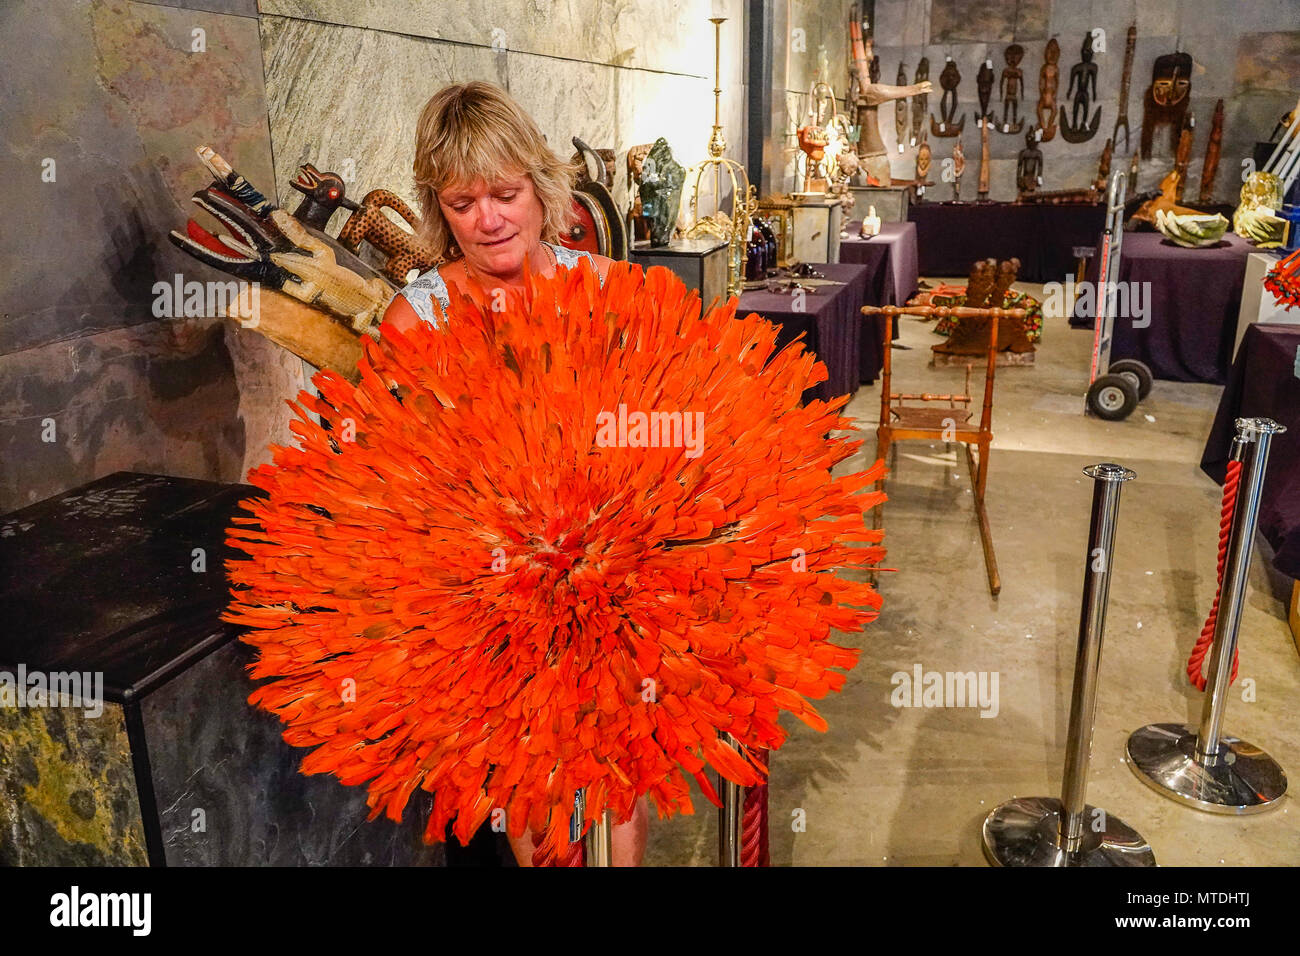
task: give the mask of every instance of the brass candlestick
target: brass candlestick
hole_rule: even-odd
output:
[[[689,168],[687,176],[691,181],[689,205],[691,225],[684,234],[689,238],[712,236],[724,239],[728,246],[728,271],[727,296],[738,295],[742,292],[747,257],[746,244],[751,217],[757,210],[756,190],[749,182],[745,168],[736,161],[722,157],[727,145],[720,117],[720,28],[726,17],[709,18],[715,29],[715,119],[708,145],[709,158]],[[714,212],[702,217],[699,212],[700,186],[702,177],[711,168],[714,174]],[[732,195],[730,214],[722,211],[722,187],[724,171],[730,180]]]

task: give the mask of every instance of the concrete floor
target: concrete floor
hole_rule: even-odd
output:
[[[773,865],[985,865],[980,846],[980,822],[995,805],[1016,795],[1059,796],[1078,624],[1092,482],[1080,473],[1085,464],[1113,460],[1137,472],[1122,494],[1087,801],[1139,830],[1162,865],[1294,865],[1300,862],[1300,807],[1291,802],[1253,817],[1220,817],[1180,807],[1142,785],[1122,761],[1127,736],[1145,723],[1199,720],[1201,696],[1187,681],[1184,666],[1213,598],[1220,489],[1197,468],[1221,388],[1159,381],[1137,413],[1125,422],[1105,423],[1082,414],[1091,335],[1048,315],[1035,367],[998,369],[994,408],[994,443],[986,498],[1003,585],[999,598],[990,597],[965,465],[958,445],[907,441],[896,448],[883,521],[891,573],[879,575],[884,605],[877,623],[840,641],[863,649],[843,691],[818,706],[831,726],[824,736],[787,717],[790,740],[772,759],[770,840]],[[1270,751],[1300,788],[1300,661],[1285,621],[1284,593],[1257,549],[1241,632],[1241,671],[1229,699],[1225,729]],[[924,670],[997,672],[1000,709],[995,717],[981,717],[977,708],[897,708],[891,705],[891,674]],[[652,821],[645,865],[716,865],[717,811],[696,794],[696,815]],[[929,369],[930,325],[908,317],[894,359],[897,390],[960,391],[963,371]],[[848,408],[865,440],[862,453],[840,467],[851,472],[874,460],[879,384],[861,388]],[[1245,679],[1254,680],[1254,702],[1241,699]],[[802,833],[791,825],[799,810],[807,825]],[[983,377],[972,384],[977,403]],[[1041,287],[1017,286],[1041,297]]]

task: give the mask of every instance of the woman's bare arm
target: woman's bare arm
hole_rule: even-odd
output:
[[[404,296],[399,293],[392,299],[385,312],[381,324],[390,326],[402,332],[409,331],[421,324],[422,320]]]

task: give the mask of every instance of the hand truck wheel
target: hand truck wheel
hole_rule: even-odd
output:
[[[1144,400],[1150,393],[1154,378],[1153,374],[1147,364],[1135,359],[1120,359],[1110,364],[1108,370],[1109,374],[1118,374],[1130,379],[1136,387],[1139,400]]]
[[[1127,376],[1118,374],[1107,374],[1097,378],[1087,390],[1087,408],[1100,418],[1110,421],[1125,419],[1137,408],[1139,401],[1137,388]]]

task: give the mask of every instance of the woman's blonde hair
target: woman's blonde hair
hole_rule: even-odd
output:
[[[454,184],[467,184],[481,178],[490,185],[500,180],[527,173],[543,208],[542,241],[557,243],[575,221],[571,194],[577,166],[563,161],[549,148],[535,122],[505,90],[488,82],[475,81],[443,87],[427,101],[418,120],[414,165],[415,186],[423,217],[419,232],[441,258],[456,259],[462,255],[438,204],[437,192]]]

